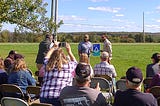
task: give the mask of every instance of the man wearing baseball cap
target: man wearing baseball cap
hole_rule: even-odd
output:
[[[75,79],[76,83],[75,86],[67,86],[64,88],[62,90],[60,94],[60,99],[62,103],[62,105],[67,105],[67,102],[69,106],[73,105],[76,106],[108,106],[108,105],[105,98],[101,92],[100,90],[99,92],[99,85],[96,86],[98,87],[94,88],[96,89],[90,88],[91,75],[91,70],[89,65],[86,65],[79,63],[76,68],[75,71],[76,76]]]
[[[118,91],[116,92],[113,106],[158,106],[157,101],[151,93],[142,93],[141,90],[141,85],[143,81],[143,77],[142,72],[139,68],[135,67],[131,67],[127,70],[126,75],[126,85],[128,89],[125,91]]]

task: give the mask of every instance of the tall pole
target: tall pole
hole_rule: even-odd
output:
[[[54,10],[54,6],[55,8],[54,4],[54,0],[52,0],[51,7],[51,19],[52,23],[54,20],[53,21]],[[53,38],[55,37],[53,33]],[[54,32],[50,32],[52,33]]]
[[[54,14],[55,12],[54,20],[55,24],[55,28],[54,32],[55,38],[54,38],[56,42],[57,40],[57,31],[58,27],[57,29],[57,23],[58,11],[58,0],[55,0],[55,10]]]
[[[143,13],[143,41],[145,44],[145,38],[144,25],[144,11]]]

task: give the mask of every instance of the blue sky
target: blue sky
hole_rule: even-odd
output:
[[[133,32],[142,32],[143,30],[143,11],[144,13],[144,25],[145,32],[160,32],[160,0],[58,0],[58,21],[62,19],[64,23],[58,30],[58,32],[78,32],[95,31],[120,32],[118,31]],[[48,3],[47,12],[48,10],[47,16],[50,17],[51,11],[50,13],[51,4],[51,0],[45,0],[43,1]],[[8,29],[11,29],[11,25],[10,28]]]

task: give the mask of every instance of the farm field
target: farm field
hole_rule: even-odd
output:
[[[136,66],[142,69],[144,75],[145,77],[145,73],[146,65],[150,63],[151,61],[151,55],[156,52],[160,52],[160,44],[158,43],[114,43],[112,44],[113,52],[113,58],[111,62],[114,66],[115,66],[118,77],[116,78],[118,79],[123,76],[124,76],[127,69],[131,66]],[[37,70],[36,67],[35,61],[38,50],[38,43],[0,43],[0,51],[1,49],[0,56],[4,58],[5,58],[10,50],[15,50],[19,53],[24,55],[25,56],[25,60],[27,64],[27,65],[33,72],[33,73]],[[89,60],[93,68],[95,64],[100,62],[100,58],[98,57],[91,56]],[[74,54],[78,62],[78,54],[77,48],[78,44],[74,44],[71,44],[73,54]]]

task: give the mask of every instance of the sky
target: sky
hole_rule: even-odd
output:
[[[147,32],[160,32],[160,0],[58,0],[58,22],[63,19],[64,24],[59,27],[58,32],[87,32],[94,31],[99,32],[97,31],[116,32],[143,32],[143,15],[144,17],[144,31]],[[43,1],[48,3],[47,11],[47,16],[50,17],[51,13],[51,1],[53,0],[43,0]],[[12,26],[10,24],[8,28],[8,29],[12,30]],[[6,25],[3,29],[7,28],[7,25]]]

